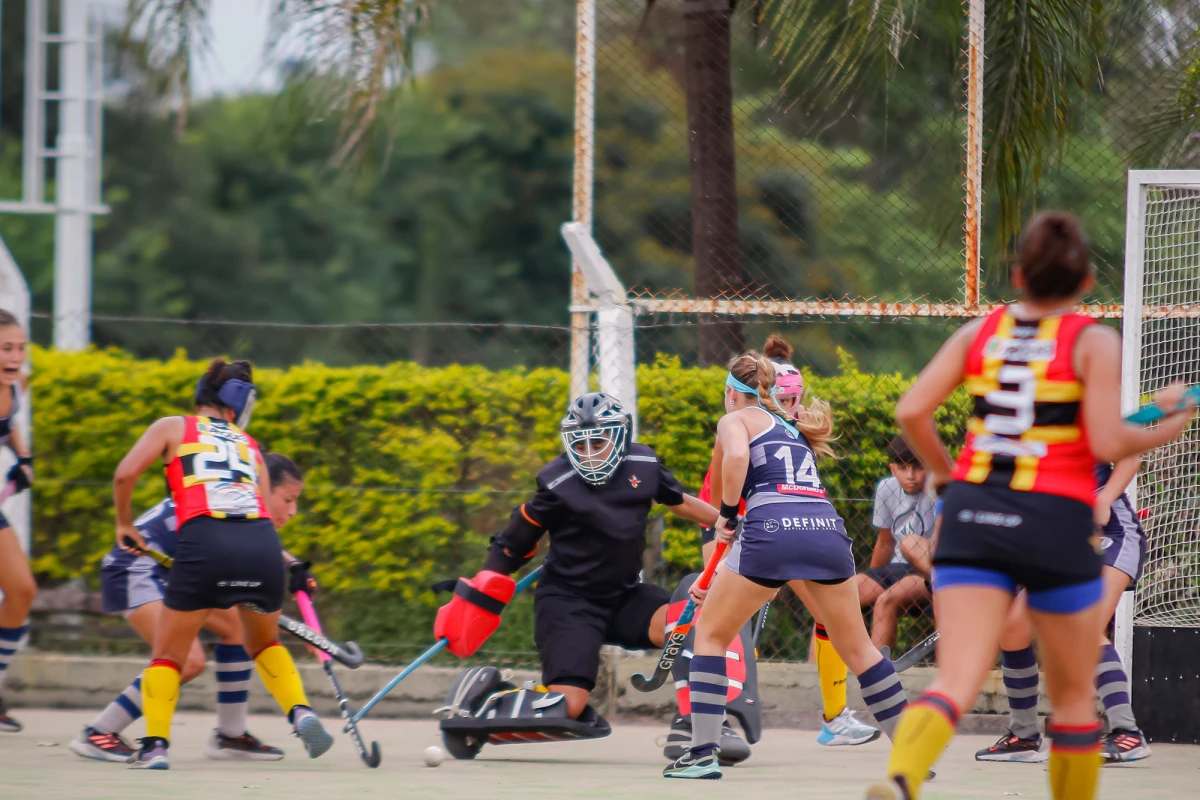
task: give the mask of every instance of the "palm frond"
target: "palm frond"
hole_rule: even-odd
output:
[[[1110,25],[1117,5],[1107,0],[1006,0],[988,4],[986,47],[989,60],[984,80],[985,174],[996,190],[1001,238],[1006,240],[1020,230],[1023,200],[1039,182],[1050,154],[1064,142],[1075,122],[1074,113],[1101,76],[1099,56],[1107,50]]]
[[[121,40],[127,51],[137,57],[141,68],[164,75],[169,89],[178,98],[177,131],[181,133],[186,125],[188,109],[191,101],[191,68],[194,58],[202,62],[207,55],[211,44],[211,31],[208,18],[209,0],[128,0],[126,25]],[[136,47],[131,45],[135,39],[144,44]]]
[[[1151,111],[1139,118],[1132,150],[1132,158],[1136,166],[1168,168],[1188,168],[1200,165],[1200,33],[1191,24],[1189,40],[1171,48],[1167,56],[1178,56],[1169,66],[1166,91],[1151,99]]]
[[[762,0],[758,8],[762,25],[772,33],[769,44],[774,59],[784,70],[782,87],[809,109],[818,108],[832,102],[842,104],[873,76],[878,79],[899,62],[902,49],[912,35],[911,24],[919,4],[918,0]]]
[[[313,84],[325,88],[317,106],[328,114],[337,114],[341,119],[340,145],[330,160],[333,165],[341,165],[363,154],[372,130],[391,121],[385,111],[388,89],[413,76],[413,46],[416,35],[428,21],[430,4],[421,0],[277,0],[273,13],[272,36],[268,51],[277,55],[296,43],[302,48],[303,58],[322,80]]]

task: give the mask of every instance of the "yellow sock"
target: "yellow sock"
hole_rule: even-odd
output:
[[[831,721],[845,710],[847,699],[847,683],[848,670],[845,663],[830,642],[824,626],[818,623],[814,632],[817,667],[825,720]]]
[[[900,717],[893,738],[893,747],[888,767],[889,777],[903,778],[912,797],[919,798],[921,786],[926,779],[930,770],[954,735],[959,713],[954,703],[944,695],[929,693],[910,704]]]
[[[143,712],[146,720],[146,737],[158,737],[169,741],[172,717],[178,700],[180,684],[180,669],[174,662],[164,659],[155,659],[143,674],[141,684]]]
[[[1098,722],[1089,725],[1077,726],[1066,726],[1052,725],[1049,733],[1051,740],[1049,772],[1053,800],[1092,800],[1097,797],[1097,793],[1101,763],[1100,750],[1101,727]]]
[[[300,678],[290,653],[278,643],[273,643],[259,653],[255,660],[257,670],[264,684],[284,712],[289,715],[296,705],[308,706],[308,701]]]

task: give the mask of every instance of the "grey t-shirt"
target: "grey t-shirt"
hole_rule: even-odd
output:
[[[904,491],[895,477],[890,476],[878,482],[874,502],[873,525],[880,529],[890,529],[897,545],[891,563],[908,563],[899,548],[899,543],[905,536],[916,535],[926,538],[932,538],[936,513],[936,500],[927,496],[923,491],[910,495]]]

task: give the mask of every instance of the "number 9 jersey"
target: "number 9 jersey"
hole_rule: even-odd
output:
[[[257,443],[247,434],[236,426],[217,418],[184,416],[184,433],[174,459],[166,466],[166,477],[169,491],[175,503],[177,520],[180,528],[191,519],[204,516],[220,519],[270,519],[258,484],[258,469],[262,459]]]
[[[987,316],[967,354],[965,386],[974,401],[965,446],[959,457],[954,475],[954,480],[1072,498],[1091,505],[1096,485],[1093,468],[1095,464],[1082,416],[1083,385],[1075,373],[1073,363],[1074,346],[1082,330],[1094,323],[1090,318],[1074,313],[1054,315],[1033,321],[1019,320],[1005,307]]]

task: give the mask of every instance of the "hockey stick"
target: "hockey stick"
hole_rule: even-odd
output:
[[[762,608],[758,616],[753,633],[752,642],[755,649],[757,650],[758,642],[764,628],[771,601],[768,601]]]
[[[9,481],[5,486],[3,490],[0,490],[0,503],[2,503],[18,492],[18,489],[15,481]]]
[[[690,596],[669,638],[665,644],[661,657],[652,675],[648,677],[640,673],[633,674],[631,681],[634,688],[642,692],[650,692],[662,686],[667,679],[677,658],[682,650],[684,641],[692,628],[696,610],[696,602]],[[708,588],[718,565],[727,547],[726,543],[719,541],[696,585],[699,589],[704,590]]]
[[[903,672],[910,668],[934,650],[936,643],[940,637],[940,632],[935,630],[932,634],[897,659],[893,663],[894,668],[897,673]]]
[[[372,697],[353,717],[352,722],[359,722],[376,705],[402,681],[448,645],[448,639],[442,637],[407,666]],[[536,581],[543,569],[540,565],[517,583],[514,591],[513,599]]]
[[[346,728],[358,750],[361,759],[369,768],[377,768],[382,760],[378,741],[372,741],[369,752],[350,713],[349,703],[332,668],[332,658],[323,651],[318,651],[318,658],[331,681],[342,716],[347,721]],[[299,591],[295,596],[303,618],[310,629],[320,634],[321,626],[311,599],[306,591]]]
[[[356,669],[364,663],[364,657],[360,647],[354,642],[348,642],[342,645],[327,638],[317,630],[315,631],[307,625],[280,613],[278,627],[297,637],[351,669]],[[132,538],[124,537],[123,544],[138,553],[149,557],[165,569],[171,570],[175,564],[173,558],[157,550],[139,547]]]
[[[1174,408],[1164,411],[1155,402],[1142,406],[1136,411],[1124,418],[1126,422],[1144,425],[1159,421],[1172,414],[1188,410],[1192,406],[1200,404],[1200,386],[1191,386],[1185,391],[1183,399]]]

